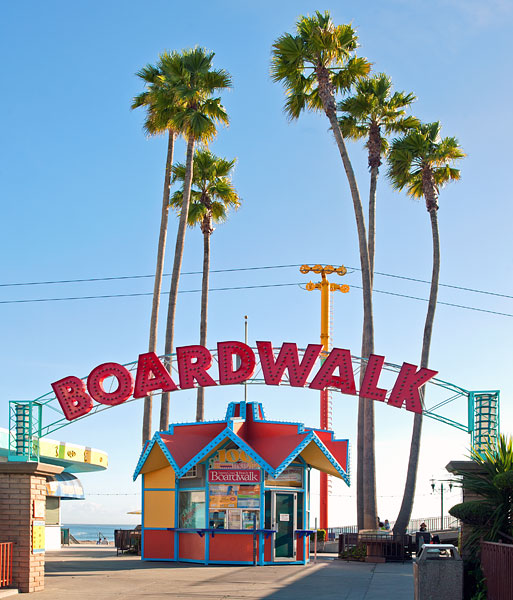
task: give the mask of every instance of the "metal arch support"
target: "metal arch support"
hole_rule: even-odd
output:
[[[426,407],[423,414],[427,417],[471,434],[473,445],[483,445],[488,440],[497,440],[499,429],[499,391],[470,391],[451,383],[438,378],[433,378],[425,385],[449,392],[448,396],[431,407]],[[31,401],[13,401],[9,402],[10,410],[9,458],[13,460],[33,460],[38,458],[38,438],[48,435],[74,422],[66,419],[63,415],[59,404],[53,392],[49,392]],[[466,422],[456,421],[440,414],[438,409],[462,398],[466,400]],[[159,356],[163,364],[172,364],[171,374],[178,375],[176,367],[176,354]],[[266,385],[260,366],[252,378],[245,383],[253,385]],[[87,415],[74,420],[77,421],[111,408],[111,406],[96,403]],[[367,360],[356,356],[352,356],[353,367],[356,373],[366,364]],[[383,365],[383,371],[399,373],[401,366],[386,361]],[[123,365],[127,370],[135,374],[137,368],[138,360]],[[280,385],[289,385],[288,376],[286,372]],[[217,362],[217,349],[210,351],[214,362]],[[300,359],[306,349],[298,349]],[[49,417],[43,426],[43,407],[45,417]],[[51,419],[53,412],[57,418]],[[131,398],[127,402],[136,400]],[[252,348],[257,353],[258,349]]]

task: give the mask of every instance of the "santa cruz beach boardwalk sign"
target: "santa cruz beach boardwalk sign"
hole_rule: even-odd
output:
[[[363,397],[418,413],[422,412],[419,389],[436,375],[437,371],[403,362],[387,400],[388,389],[379,388],[379,379],[385,360],[384,356],[370,354],[360,390],[356,392],[355,379],[350,351],[346,349],[333,348],[321,363],[322,344],[309,344],[300,360],[297,345],[293,343],[283,343],[277,355],[271,343],[266,341],[257,342],[256,352],[246,344],[236,341],[226,341],[217,343],[217,360],[218,366],[217,381],[213,376],[213,356],[207,348],[197,345],[178,347],[176,351],[176,362],[178,377],[176,382],[155,353],[151,352],[139,355],[135,380],[129,370],[120,364],[112,362],[102,364],[92,370],[86,381],[71,375],[51,384],[67,420],[72,420],[85,415],[93,408],[94,401],[106,405],[118,405],[132,398],[142,398],[153,392],[171,392],[191,388],[240,384],[251,379],[259,362],[265,384],[278,386],[286,374],[291,387],[307,387],[314,390],[337,389],[343,394]],[[117,380],[117,388],[113,391],[106,391],[102,383],[111,376]]]

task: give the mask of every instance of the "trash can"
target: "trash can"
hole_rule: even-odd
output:
[[[428,544],[423,546],[413,564],[414,584],[414,600],[431,600],[435,598],[442,598],[446,600],[462,600],[463,594],[463,562],[457,549],[451,544]]]

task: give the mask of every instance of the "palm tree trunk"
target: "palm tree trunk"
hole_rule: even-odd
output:
[[[415,414],[411,442],[407,474],[402,503],[394,528],[394,533],[400,534],[405,533],[410,519],[413,506],[419,457],[422,426],[422,414]],[[433,266],[430,293],[424,331],[421,361],[421,367],[428,367],[431,339],[437,300],[440,265],[440,248],[436,200],[431,206],[429,213],[431,222],[433,245]],[[420,390],[422,404],[424,405],[425,387]]]
[[[212,232],[211,223],[211,218],[206,217],[209,222],[208,227],[203,227],[203,239],[204,243],[203,266],[202,285],[201,304],[200,333],[200,345],[206,346],[207,340],[208,297],[209,285],[210,251],[210,236]],[[204,421],[204,393],[205,391],[203,387],[199,387],[197,391],[197,398],[196,421]]]
[[[157,344],[158,323],[158,319],[164,262],[167,232],[171,178],[171,168],[173,163],[174,145],[176,133],[170,129],[169,131],[167,155],[166,161],[160,229],[158,245],[156,271],[155,276],[149,338],[149,352],[155,352]],[[142,436],[142,443],[143,445],[151,438],[152,406],[152,395],[147,395],[144,400],[144,406]]]
[[[183,192],[183,200],[177,234],[173,267],[170,290],[167,319],[165,346],[165,353],[169,360],[168,369],[171,374],[174,331],[177,297],[184,247],[192,183],[195,141],[193,137],[189,137],[187,145],[186,160],[186,169]],[[160,419],[160,430],[166,430],[169,422],[169,392],[165,392],[162,396]]]
[[[377,523],[371,509],[366,522],[364,518],[366,504],[374,507],[373,511],[377,514],[377,505],[375,483],[374,405],[373,401],[365,398],[359,398],[358,409],[358,431],[364,433],[358,436],[357,447],[357,513],[362,513],[358,523],[358,529],[375,528]],[[369,142],[370,189],[369,194],[369,218],[368,243],[370,281],[371,289],[373,285],[375,246],[376,199],[377,181],[380,166],[381,162],[379,149],[376,156],[376,149],[381,147],[381,141],[378,126],[371,127]],[[360,388],[366,371],[361,364],[360,377]],[[364,469],[369,471],[368,477],[364,478]],[[364,351],[362,339],[362,356],[366,356]]]
[[[370,172],[369,212],[369,220],[368,241],[369,263],[371,282],[371,287],[373,284],[374,267],[375,245],[375,233],[376,211],[376,197],[377,183],[379,168],[378,166],[372,166]]]
[[[335,110],[330,110],[327,114],[331,125],[347,177],[352,197],[357,229],[362,277],[364,320],[363,318],[362,351],[362,357],[367,358],[373,351],[374,339],[372,299],[372,287],[367,238],[363,209],[355,176],[338,122]],[[362,473],[361,477],[357,475],[357,487],[363,485],[363,489],[357,490],[357,511],[363,511],[363,520],[361,515],[358,520],[362,522],[365,529],[374,529],[377,521],[374,446],[374,408],[372,400],[365,399],[358,405],[366,407],[362,414],[357,417],[359,422],[357,448],[362,459],[358,458],[358,472]]]

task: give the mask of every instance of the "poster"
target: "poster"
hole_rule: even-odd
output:
[[[260,485],[211,485],[209,488],[209,509],[220,508],[259,508],[260,504]]]
[[[45,521],[33,521],[32,532],[32,553],[34,554],[41,553],[45,552]]]
[[[266,486],[294,487],[302,487],[303,477],[303,469],[300,467],[288,467],[276,478],[267,477],[265,482]]]
[[[260,504],[260,485],[240,485],[238,495],[238,507],[243,508],[259,508]]]

